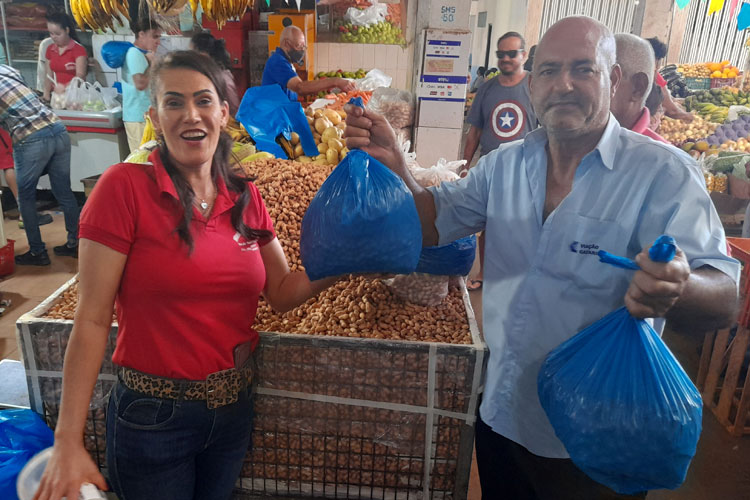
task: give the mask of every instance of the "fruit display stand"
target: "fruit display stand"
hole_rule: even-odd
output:
[[[248,452],[236,490],[237,498],[254,498],[259,496],[376,499],[426,498],[466,499],[472,455],[475,418],[487,349],[481,339],[466,290],[462,287],[462,296],[472,344],[458,345],[434,342],[404,341],[261,332],[256,358],[257,362],[253,449]],[[74,299],[75,277],[17,322],[17,338],[25,366],[32,409],[44,416],[53,428],[58,417],[64,353],[72,328],[72,321],[45,317],[52,308],[63,309]],[[85,432],[85,445],[101,468],[105,465],[105,415],[108,393],[117,377],[111,358],[118,328],[114,322],[110,331],[105,357],[95,388]]]

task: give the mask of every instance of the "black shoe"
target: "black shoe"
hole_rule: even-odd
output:
[[[46,213],[38,213],[38,225],[40,226],[49,224],[53,222],[53,218],[50,214]]]
[[[71,247],[66,244],[63,245],[57,246],[56,245],[53,249],[55,255],[60,256],[67,256],[77,258],[78,256],[78,246]]]
[[[50,260],[46,250],[38,254],[34,254],[30,251],[20,255],[16,255],[14,259],[17,265],[27,265],[46,266],[50,265]]]

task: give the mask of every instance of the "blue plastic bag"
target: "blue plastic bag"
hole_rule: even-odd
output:
[[[37,414],[30,410],[6,410],[0,411],[0,498],[4,500],[18,500],[16,489],[17,476],[29,460],[40,451],[53,445],[54,439],[52,431]]]
[[[437,275],[458,276],[464,276],[470,273],[476,254],[476,236],[472,235],[443,246],[423,247],[421,253],[416,272],[421,273]]]
[[[237,112],[236,118],[245,128],[255,143],[257,150],[268,152],[279,158],[286,158],[287,154],[276,141],[280,135],[290,142],[292,132],[297,132],[305,155],[312,157],[317,156],[319,152],[303,110],[299,102],[291,102],[278,84],[248,88],[244,95]]]
[[[408,274],[414,271],[418,262],[422,246],[421,225],[412,194],[401,179],[388,168],[363,151],[355,149],[349,152],[325,181],[309,205],[302,222],[300,245],[301,259],[310,280],[353,273],[383,273]]]
[[[123,41],[108,41],[101,47],[101,55],[105,63],[112,68],[118,68],[123,66],[125,62],[127,53],[130,48],[135,47],[134,43]],[[138,48],[142,53],[146,54],[148,51]]]
[[[632,317],[626,308],[622,306],[560,345],[547,356],[538,375],[538,393],[540,401],[558,438],[562,441],[573,462],[590,477],[621,494],[632,494],[652,489],[668,488],[673,489],[681,485],[684,480],[701,432],[702,404],[700,393],[659,336],[646,321]],[[659,239],[650,253],[653,260],[672,260],[674,249],[669,253]],[[623,258],[616,258],[616,265],[628,264]]]

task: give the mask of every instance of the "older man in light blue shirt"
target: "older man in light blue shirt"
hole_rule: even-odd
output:
[[[348,107],[347,146],[365,149],[402,176],[413,193],[421,217],[425,245],[444,244],[480,230],[486,230],[484,332],[490,351],[485,389],[477,430],[477,459],[484,498],[625,498],[588,478],[572,464],[562,443],[558,440],[538,400],[536,382],[540,366],[549,351],[624,303],[635,317],[671,319],[676,325],[702,331],[729,324],[735,314],[739,263],[727,256],[723,228],[691,159],[678,150],[622,128],[609,112],[610,102],[622,74],[615,62],[615,41],[608,29],[591,18],[575,17],[557,22],[544,36],[537,49],[531,83],[532,103],[543,127],[527,135],[525,140],[503,145],[480,161],[467,178],[429,190],[421,189],[411,177],[382,117]],[[647,249],[660,234],[673,235],[679,247],[676,258],[667,264],[649,260]],[[601,264],[595,253],[600,249],[637,259],[642,271],[626,271]]]

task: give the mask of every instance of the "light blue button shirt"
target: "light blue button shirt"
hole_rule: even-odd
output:
[[[436,224],[441,245],[481,230],[486,230],[483,305],[484,335],[490,350],[483,400],[480,410],[481,418],[497,432],[518,443],[536,455],[555,458],[569,457],[563,445],[557,438],[537,397],[537,376],[542,363],[549,352],[587,326],[624,304],[624,295],[634,272],[599,263],[596,253],[600,249],[632,258],[662,234],[672,235],[687,256],[692,270],[708,264],[739,282],[739,262],[726,256],[724,231],[693,160],[681,151],[620,127],[612,115],[596,149],[584,157],[577,169],[571,192],[543,223],[547,165],[545,129],[538,129],[528,134],[524,140],[506,144],[484,157],[465,179],[432,188],[437,214]]]

